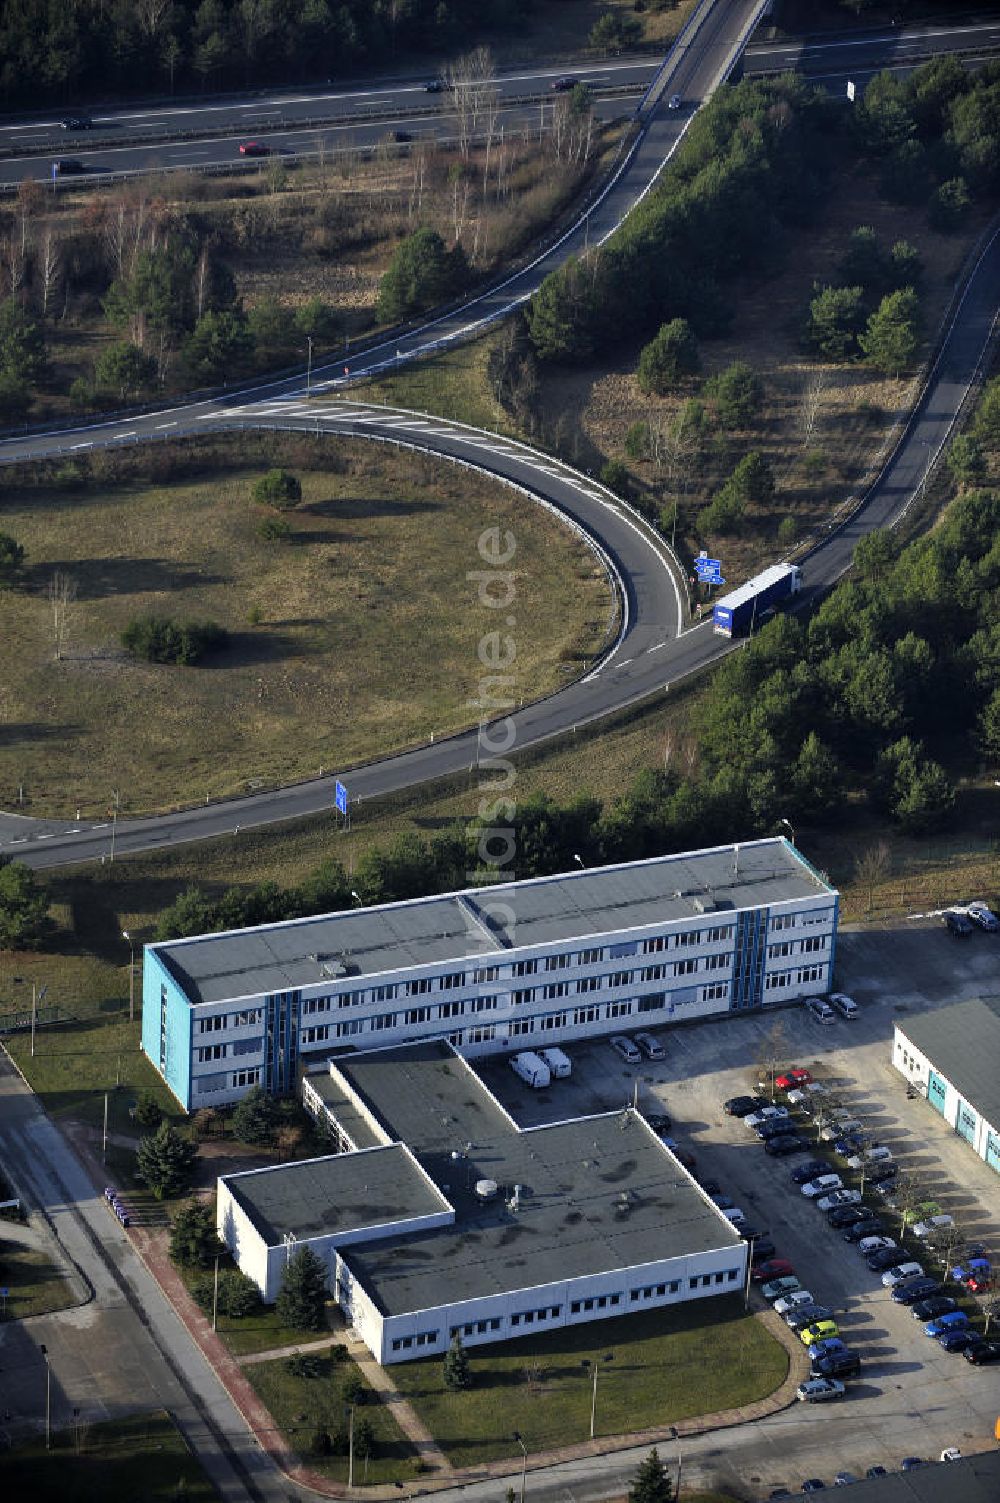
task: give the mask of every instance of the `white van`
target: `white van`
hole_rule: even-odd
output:
[[[572,1073],[572,1063],[570,1059],[561,1049],[552,1047],[539,1050],[540,1057],[547,1066],[553,1079],[565,1079],[570,1077]]]
[[[857,1004],[850,996],[840,993],[831,993],[828,999],[830,1006],[845,1019],[854,1020],[859,1016],[859,1009]]]
[[[521,1080],[533,1088],[542,1089],[550,1085],[551,1073],[549,1067],[539,1055],[531,1051],[525,1051],[514,1055],[510,1061],[511,1067]]]
[[[805,1006],[814,1020],[823,1025],[832,1025],[835,1021],[835,1015],[829,1004],[820,997],[810,997],[805,999]]]

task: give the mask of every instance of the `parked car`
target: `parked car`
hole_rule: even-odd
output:
[[[804,1000],[804,1006],[814,1020],[821,1025],[832,1025],[836,1020],[836,1016],[827,1002],[819,997],[809,997]]]
[[[887,1476],[889,1474],[886,1468],[880,1465],[872,1465],[866,1471],[866,1479],[873,1479]]]
[[[974,1280],[978,1283],[990,1279],[992,1273],[990,1261],[984,1256],[967,1255],[961,1264],[955,1266],[949,1271],[951,1280],[969,1288],[970,1280]]]
[[[774,1302],[773,1307],[776,1313],[783,1317],[793,1310],[802,1308],[815,1303],[815,1299],[809,1290],[800,1288]]]
[[[847,1159],[859,1153],[863,1147],[863,1140],[856,1135],[850,1134],[835,1139],[832,1144],[833,1150],[838,1156]]]
[[[832,1173],[827,1173],[807,1182],[801,1186],[801,1193],[808,1198],[813,1199],[843,1188],[843,1182],[839,1175]]]
[[[834,1488],[852,1485],[859,1480],[854,1474],[847,1470],[841,1470],[836,1473],[834,1479]]]
[[[660,1135],[669,1133],[672,1125],[672,1120],[668,1114],[664,1112],[644,1113],[646,1120],[653,1131]],[[707,1189],[707,1184],[702,1187]]]
[[[922,1239],[932,1238],[937,1234],[947,1228],[954,1226],[954,1219],[950,1214],[942,1213],[927,1220],[918,1222],[912,1228],[913,1235]]]
[[[894,1186],[898,1177],[899,1167],[897,1162],[893,1161],[872,1164],[867,1170],[865,1177],[868,1184],[875,1187],[884,1186]],[[887,1193],[891,1194],[893,1190],[889,1189]]]
[[[801,1138],[795,1134],[784,1132],[775,1135],[765,1140],[764,1145],[765,1152],[771,1156],[791,1156],[808,1150],[809,1145]]]
[[[744,1124],[753,1131],[764,1122],[781,1119],[790,1120],[790,1114],[787,1108],[783,1106],[769,1104],[757,1111],[748,1115],[743,1118]]]
[[[788,1259],[780,1258],[771,1258],[753,1264],[751,1270],[751,1280],[758,1282],[766,1282],[771,1279],[793,1275],[795,1271],[794,1267]]]
[[[772,1237],[768,1233],[755,1235],[751,1257],[764,1259],[774,1256],[776,1252],[776,1247]],[[745,1240],[745,1232],[739,1229]]]
[[[972,934],[975,926],[966,913],[950,910],[943,913],[943,920],[948,931],[952,936],[964,938]]]
[[[827,1307],[816,1305],[814,1306],[803,1306],[788,1312],[783,1317],[786,1325],[796,1333],[808,1326],[822,1320],[832,1319],[832,1311]]]
[[[796,1066],[775,1077],[775,1087],[780,1090],[787,1091],[794,1089],[812,1081],[814,1077],[808,1069]]]
[[[852,1155],[848,1160],[848,1166],[856,1171],[865,1170],[867,1178],[870,1174],[873,1166],[893,1162],[893,1156],[890,1149],[884,1146],[872,1146]]]
[[[950,1353],[962,1353],[970,1346],[982,1341],[983,1337],[979,1333],[969,1329],[946,1333],[939,1338],[939,1345],[946,1351]]]
[[[920,1457],[911,1456],[903,1458],[899,1469],[903,1472],[908,1472],[924,1465],[924,1460]]]
[[[723,1111],[728,1115],[735,1117],[742,1118],[770,1104],[765,1098],[749,1095],[741,1095],[730,1098],[724,1102]]]
[[[924,1334],[929,1337],[937,1338],[949,1332],[967,1329],[969,1324],[969,1316],[962,1310],[952,1310],[935,1317],[924,1324]]]
[[[848,1134],[859,1133],[863,1131],[863,1124],[857,1119],[849,1115],[837,1116],[830,1114],[830,1118],[820,1130],[820,1137],[822,1141],[832,1143]]]
[[[255,141],[249,141],[240,144],[239,149],[239,154],[245,157],[253,157],[258,158],[267,157],[272,154],[272,148],[265,144]]]
[[[863,1205],[840,1207],[828,1214],[828,1219],[831,1226],[837,1229],[849,1229],[861,1223],[875,1222],[877,1218],[877,1213],[873,1208]]]
[[[819,1175],[827,1172],[828,1166],[824,1160],[813,1159],[795,1168],[791,1173],[791,1182],[800,1185],[815,1178]]]
[[[910,1279],[924,1276],[925,1271],[919,1263],[913,1260],[906,1260],[901,1262],[891,1265],[883,1272],[881,1281],[884,1287],[892,1288],[895,1284],[904,1282]]]
[[[765,1142],[775,1137],[788,1135],[792,1127],[791,1121],[787,1118],[774,1118],[758,1123],[754,1129],[755,1135],[760,1139]]]
[[[840,1336],[823,1338],[812,1343],[810,1347],[810,1361],[818,1360],[824,1357],[848,1350]]]
[[[804,1480],[801,1490],[803,1494],[825,1490],[825,1484],[822,1479],[816,1478],[808,1478]]]
[[[985,903],[977,900],[969,903],[966,907],[967,916],[976,926],[987,932],[997,932],[1000,928],[1000,921]]]
[[[631,1039],[625,1035],[617,1034],[611,1036],[608,1041],[610,1045],[627,1064],[641,1064],[642,1057],[639,1050]]]
[[[813,1371],[821,1375],[841,1380],[859,1376],[861,1371],[861,1358],[859,1353],[851,1349],[845,1348],[821,1357],[815,1364]]]
[[[898,1282],[890,1291],[892,1302],[906,1306],[910,1306],[922,1299],[930,1297],[941,1292],[941,1287],[929,1274]]]
[[[839,1335],[839,1328],[832,1317],[814,1322],[799,1332],[800,1339],[804,1345],[810,1346],[815,1342]]]
[[[821,1211],[828,1212],[846,1205],[854,1205],[860,1203],[862,1199],[861,1192],[854,1189],[847,1188],[836,1190],[816,1200],[816,1205]]]
[[[769,1303],[802,1287],[799,1279],[793,1275],[786,1275],[764,1282],[761,1286],[761,1294]]]
[[[941,1294],[935,1294],[915,1302],[910,1308],[911,1317],[921,1321],[936,1319],[957,1309],[957,1303],[952,1297]]]
[[[846,1391],[844,1384],[836,1379],[821,1376],[811,1378],[797,1387],[796,1396],[798,1400],[806,1402],[817,1402],[835,1399],[843,1397]]]
[[[648,1060],[658,1061],[666,1059],[666,1051],[661,1043],[650,1033],[643,1030],[632,1035],[635,1043]]]
[[[883,1224],[873,1214],[860,1219],[847,1227],[843,1232],[844,1240],[857,1245],[867,1237],[885,1237],[891,1241]]]
[[[957,1461],[962,1458],[962,1453],[959,1447],[951,1446],[944,1449],[940,1454],[939,1461],[943,1463],[947,1463]]]
[[[832,1008],[847,1020],[853,1020],[859,1016],[860,1010],[855,1000],[846,994],[835,992],[828,995],[828,1000]]]
[[[984,1339],[966,1346],[962,1354],[967,1361],[974,1365],[984,1365],[1000,1360],[1000,1341]]]
[[[897,1248],[898,1244],[890,1237],[880,1234],[870,1234],[860,1237],[857,1241],[858,1250],[865,1256],[877,1250]]]
[[[866,1256],[865,1260],[868,1268],[873,1272],[882,1273],[897,1264],[899,1260],[899,1250],[894,1248],[877,1250]]]

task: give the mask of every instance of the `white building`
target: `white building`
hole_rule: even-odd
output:
[[[836,890],[784,839],[769,839],[223,933],[145,946],[142,1047],[184,1109],[230,1104],[258,1083],[276,1095],[295,1091],[301,1070],[351,1046],[366,1049],[415,1039],[445,1037],[466,1055],[543,1046],[632,1026],[651,1027],[786,1002],[830,988],[839,903]]]
[[[721,1294],[742,1294],[747,1272],[748,1245],[636,1111],[624,1110],[521,1130],[454,1047],[440,1040],[343,1057],[306,1083],[307,1104],[347,1150],[328,1158],[224,1177],[218,1183],[218,1229],[242,1270],[258,1284],[266,1301],[276,1298],[286,1260],[305,1243],[327,1264],[329,1283],[347,1320],[382,1364],[445,1352],[456,1331],[469,1346]]]
[[[969,1000],[913,1016],[895,1024],[892,1062],[909,1083],[919,1089],[930,1103],[986,1163],[1000,1173],[1000,998]]]

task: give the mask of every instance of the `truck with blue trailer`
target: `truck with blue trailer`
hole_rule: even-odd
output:
[[[771,566],[730,593],[715,602],[713,610],[713,631],[729,637],[751,634],[777,604],[797,593],[801,586],[800,569],[797,565],[784,563]]]

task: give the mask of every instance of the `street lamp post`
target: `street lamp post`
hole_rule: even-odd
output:
[[[513,1431],[513,1437],[521,1448],[523,1454],[520,1493],[520,1503],[525,1503],[526,1479],[527,1450],[520,1431]]]
[[[796,845],[796,840],[795,831],[790,821],[786,818],[781,818],[778,822],[779,826],[785,826],[790,833],[792,845]]]
[[[122,936],[128,943],[130,952],[129,973],[129,1022],[134,1023],[134,943],[128,931],[123,929]]]
[[[45,1445],[47,1450],[51,1448],[51,1366],[46,1345],[41,1344],[39,1350],[45,1362],[46,1372],[45,1430]]]
[[[596,1404],[598,1372],[601,1361],[608,1363],[614,1360],[614,1352],[609,1352],[599,1359],[595,1357],[592,1362],[588,1359],[583,1359],[581,1364],[585,1369],[592,1368],[592,1397],[590,1421],[590,1439],[594,1441],[596,1426]]]
[[[117,788],[113,790],[112,827],[110,854],[110,860],[113,865],[115,857],[117,820],[120,806],[120,792]]]
[[[586,866],[582,858],[578,853],[573,853],[573,860],[579,865],[582,870],[586,870]]]
[[[307,335],[307,397],[311,392],[311,376],[313,353],[313,338]]]
[[[212,1327],[213,1333],[217,1331],[218,1296],[219,1278],[219,1255],[216,1254],[214,1260],[213,1304],[212,1315]]]

